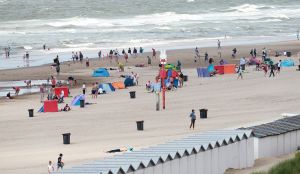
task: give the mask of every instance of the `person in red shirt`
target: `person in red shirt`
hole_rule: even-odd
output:
[[[20,91],[20,87],[13,87],[13,89],[15,90],[15,94],[17,97]]]

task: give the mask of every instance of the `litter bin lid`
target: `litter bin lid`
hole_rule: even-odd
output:
[[[64,135],[70,135],[72,133],[63,133],[65,134],[61,134]]]

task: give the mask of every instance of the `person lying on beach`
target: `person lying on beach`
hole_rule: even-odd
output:
[[[133,150],[133,148],[131,147],[121,147],[121,148],[109,150],[110,151],[106,151],[106,153],[110,153],[123,152],[132,152]]]
[[[69,105],[67,103],[64,108],[60,110],[63,111],[70,111],[71,109]]]

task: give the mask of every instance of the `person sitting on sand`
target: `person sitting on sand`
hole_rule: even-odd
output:
[[[13,89],[15,90],[15,94],[17,97],[20,91],[20,87],[13,87]]]
[[[149,91],[151,90],[151,82],[149,80],[146,84],[146,90]]]
[[[98,94],[104,94],[104,92],[102,88],[99,88],[98,90]]]
[[[132,152],[133,150],[133,148],[131,147],[122,147],[120,148],[107,151],[106,152],[106,153],[110,153],[123,152]]]
[[[10,92],[8,92],[6,96],[7,99],[12,99]]]
[[[69,105],[67,103],[62,110],[61,108],[61,111],[70,111],[71,109]]]

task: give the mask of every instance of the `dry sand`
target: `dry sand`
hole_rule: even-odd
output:
[[[298,88],[300,84],[299,77],[300,72],[296,71],[296,67],[283,68],[281,74],[273,78],[265,77],[261,71],[254,71],[254,67],[247,67],[248,73],[244,73],[244,80],[237,80],[237,75],[222,75],[212,78],[198,78],[195,67],[200,66],[198,62],[194,64],[193,50],[178,50],[168,52],[169,62],[176,62],[179,57],[184,66],[183,72],[189,76],[189,81],[181,88],[166,94],[166,110],[160,111],[155,111],[155,95],[145,91],[145,81],[153,80],[158,70],[157,66],[140,68],[130,66],[139,63],[146,63],[146,59],[132,59],[124,73],[112,71],[112,77],[95,79],[89,77],[94,68],[102,66],[109,66],[109,61],[101,62],[94,60],[90,69],[78,64],[69,66],[65,64],[60,78],[65,78],[70,75],[75,76],[80,82],[85,81],[89,83],[97,81],[118,81],[121,74],[129,74],[132,71],[140,74],[140,85],[98,97],[98,99],[93,99],[89,95],[86,101],[96,103],[85,108],[73,107],[70,112],[47,113],[36,113],[40,106],[38,94],[34,95],[22,96],[14,100],[1,100],[0,105],[1,110],[0,119],[0,168],[2,173],[11,174],[27,173],[32,174],[46,173],[48,160],[56,161],[59,153],[63,153],[65,163],[67,168],[77,164],[107,156],[103,151],[124,146],[130,146],[137,149],[154,145],[198,132],[208,130],[237,127],[280,118],[280,113],[299,113],[300,92]],[[45,78],[54,72],[49,72],[49,66],[44,66],[15,70],[0,71],[1,80],[10,80],[37,79]],[[284,48],[296,53],[298,43],[294,42],[269,44],[267,48],[278,49]],[[189,130],[189,114],[192,108],[197,110],[196,130]],[[62,133],[71,133],[71,145],[62,145]],[[208,108],[208,120],[199,120],[199,112],[200,108]],[[136,120],[145,120],[145,131],[136,131]],[[251,46],[236,47],[240,50],[239,56],[243,55],[248,56]],[[35,118],[29,118],[27,109],[35,108]],[[128,91],[136,90],[137,99],[130,99]],[[233,47],[223,48],[225,56],[229,56]],[[71,89],[71,95],[80,94],[81,89]],[[212,53],[216,48],[204,48]],[[72,98],[67,98],[65,102],[69,104]],[[265,45],[254,46],[259,48]],[[230,60],[231,63],[237,60]],[[60,109],[64,105],[59,105]]]

